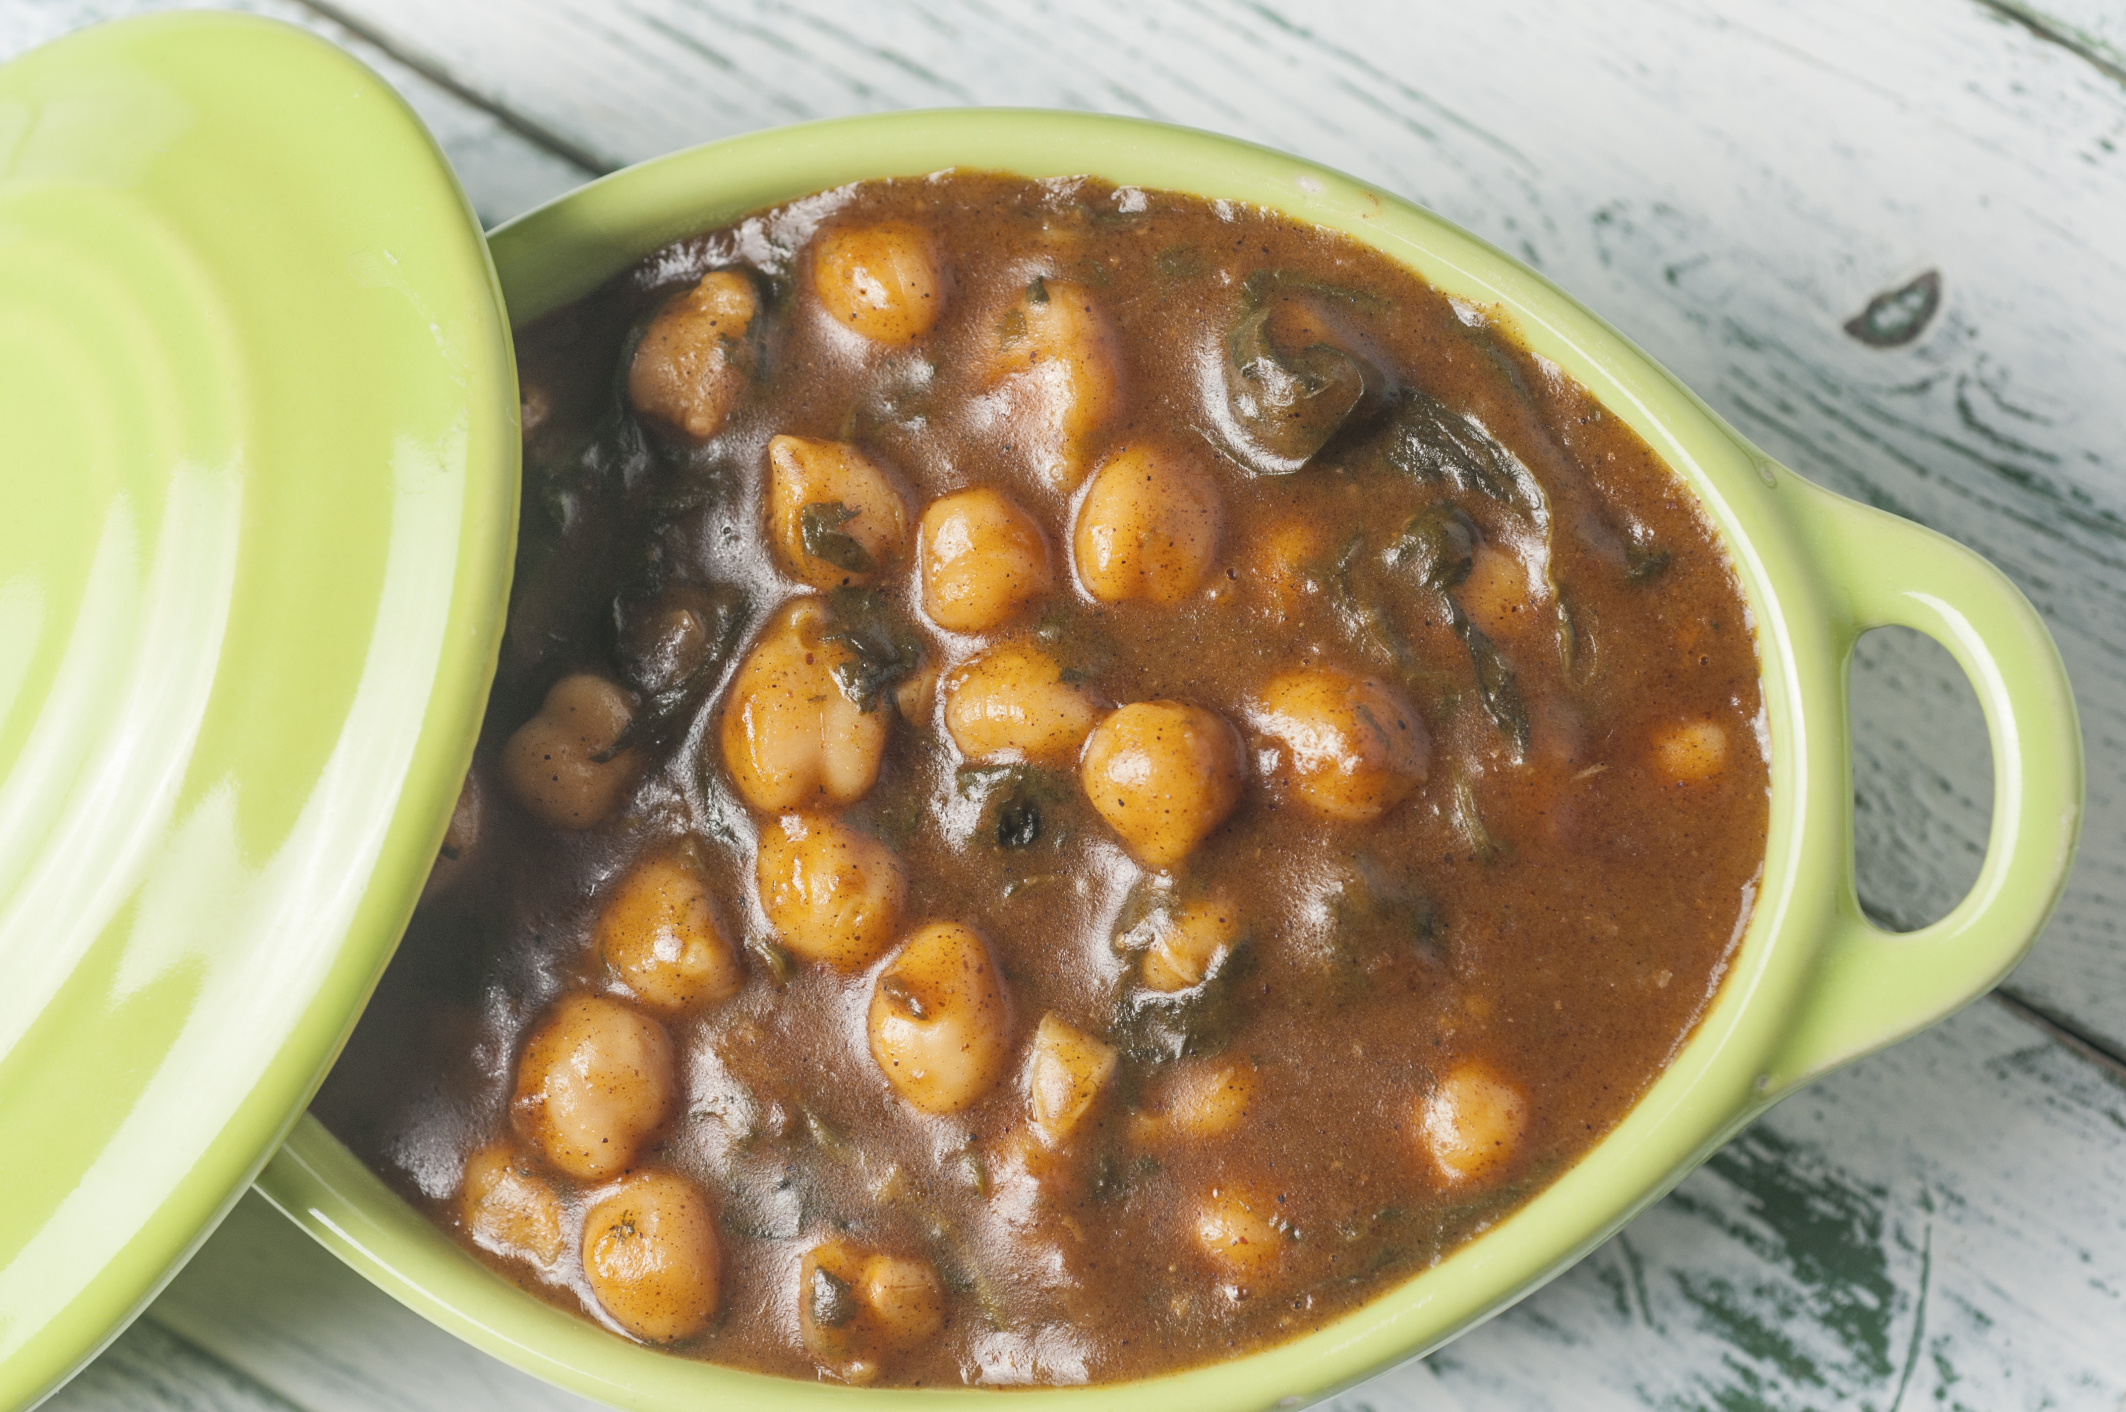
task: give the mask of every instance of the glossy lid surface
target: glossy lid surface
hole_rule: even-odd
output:
[[[73,35],[0,68],[0,913],[0,1409],[35,1400],[115,1334],[217,1221],[278,1142],[335,1055],[409,915],[469,757],[493,666],[512,550],[518,458],[513,354],[483,239],[444,158],[385,83],[331,46],[284,24],[218,14],[131,20]]]

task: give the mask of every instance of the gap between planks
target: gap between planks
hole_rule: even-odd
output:
[[[2111,79],[2126,85],[2126,65],[2110,54],[2099,41],[2081,34],[2066,24],[2018,0],[1974,0],[1978,5],[2027,30],[2040,39],[2057,46],[2081,59]]]
[[[2087,1035],[2046,1009],[2016,994],[2003,986],[1990,993],[1990,999],[2099,1068],[2121,1083],[2126,1085],[2126,1055]]]
[[[292,0],[295,4],[368,44],[462,102],[492,116],[503,127],[536,146],[584,170],[592,178],[606,175],[625,165],[578,144],[541,123],[467,85],[443,65],[407,47],[335,5],[321,0]]]

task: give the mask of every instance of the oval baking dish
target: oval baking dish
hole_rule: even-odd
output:
[[[1054,1406],[1241,1408],[1299,1405],[1438,1345],[1532,1289],[1585,1253],[1793,1086],[1938,1020],[1995,984],[2034,939],[2066,878],[2080,812],[2079,741],[2063,667],[2034,610],[1991,565],[1942,536],[1819,490],[1757,451],[1627,340],[1530,270],[1425,211],[1293,158],[1217,136],[1130,120],[1051,113],[968,111],[872,117],[764,133],[679,153],[611,176],[505,226],[490,241],[511,316],[521,324],[580,297],[655,248],[769,205],[861,179],[966,167],[1034,177],[1077,175],[1258,205],[1356,237],[1448,295],[1478,307],[1588,390],[1669,463],[1722,536],[1755,621],[1770,745],[1770,834],[1756,909],[1726,980],[1691,1038],[1621,1124],[1526,1206],[1424,1272],[1324,1328],[1258,1354],[1141,1382],[1039,1391]],[[472,1342],[532,1373],[626,1408],[680,1408],[727,1396],[778,1407],[853,1397],[967,1398],[979,1392],[867,1392],[743,1373],[630,1345],[527,1295],[465,1253],[365,1169],[315,1119],[305,1119],[259,1182],[271,1200],[382,1287]],[[1996,785],[1990,848],[1972,893],[1944,920],[1913,935],[1886,934],[1863,919],[1854,891],[1846,661],[1861,632],[1892,623],[1925,631],[1950,648],[1977,688],[1991,732]]]

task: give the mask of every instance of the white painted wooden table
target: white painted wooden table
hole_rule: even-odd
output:
[[[1999,561],[2045,611],[2074,673],[2090,755],[2083,859],[2060,915],[2000,996],[1791,1100],[1580,1267],[1448,1350],[1342,1397],[1341,1409],[2126,1409],[2126,522],[2126,0],[1546,0],[1520,5],[1094,0],[1022,7],[971,0],[757,0],[252,0],[345,43],[401,87],[443,140],[484,218],[496,221],[610,168],[686,144],[788,121],[897,107],[1006,102],[1146,114],[1257,139],[1351,171],[1423,202],[1531,261],[1640,341],[1754,440],[1807,475],[1956,535]],[[251,1196],[140,1321],[49,1405],[61,1409],[554,1409],[585,1406],[453,1342],[361,1282]],[[1943,652],[1907,633],[1865,641],[1855,677],[1863,896],[1876,915],[1905,926],[1942,914],[1975,872],[1991,798],[1983,734],[1972,699]],[[73,28],[165,0],[0,0],[0,59]],[[1871,348],[1842,328],[1872,297],[1934,270],[1941,309],[1908,343]]]

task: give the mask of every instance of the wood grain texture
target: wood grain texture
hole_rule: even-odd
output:
[[[2056,922],[2013,983],[2022,996],[2126,1051],[2126,520],[2126,329],[2116,315],[2126,304],[2126,87],[2078,53],[1996,10],[1962,0],[1671,1],[1628,11],[1556,0],[1521,6],[1130,3],[1002,7],[971,0],[843,6],[820,0],[757,7],[714,0],[547,0],[537,6],[338,0],[360,22],[612,164],[776,123],[910,106],[1009,102],[1141,114],[1254,138],[1342,168],[1424,203],[1530,261],[1648,347],[1753,439],[1812,478],[1950,533],[1999,561],[2046,613],[2074,674],[2090,750],[2089,808],[2081,866]],[[1905,652],[1885,659],[1911,685],[1880,713],[1880,758],[1862,761],[1862,893],[1876,914],[1904,926],[1944,912],[1974,872],[1991,798],[1986,753],[1938,751],[1939,720],[1969,696],[1944,654]],[[1875,295],[1929,269],[1941,272],[1942,307],[1914,341],[1887,350],[1862,346],[1841,329]],[[2109,0],[2072,0],[2055,23],[2078,34],[2111,33]],[[1916,751],[1924,780],[1901,772]]]
[[[555,132],[602,166],[777,121],[922,104],[1009,101],[1146,113],[1253,137],[1353,171],[1427,203],[1534,262],[1650,348],[1755,439],[1808,474],[1947,529],[2002,561],[2049,614],[2077,676],[2093,769],[2088,844],[2067,908],[2016,983],[2023,997],[2126,1049],[2126,964],[2117,922],[2126,876],[2126,613],[2122,405],[2126,90],[2084,55],[2117,53],[2126,22],[2113,0],[2047,0],[2038,27],[1964,0],[1518,8],[1512,15],[1423,7],[1092,3],[1064,7],[766,5],[337,1],[414,68],[292,3],[249,5],[324,30],[379,67],[435,129],[489,222],[575,185],[584,170],[524,140],[522,127]],[[2126,1411],[2126,1087],[2115,1073],[1996,1003],[1796,1096],[1580,1267],[1440,1355],[1347,1394],[1339,1410],[2059,1408]],[[587,1406],[465,1348],[374,1290],[250,1198],[149,1313],[49,1405],[62,1411],[572,1408]],[[1975,869],[1989,795],[1974,704],[1941,650],[1909,633],[1880,633],[1863,642],[1855,701],[1865,894],[1878,914],[1906,924],[1940,913]],[[1871,297],[1928,268],[1942,271],[1943,307],[1915,342],[1877,351],[1840,331]],[[94,19],[165,6],[156,0],[0,0],[0,57]],[[522,112],[516,128],[452,90]]]

